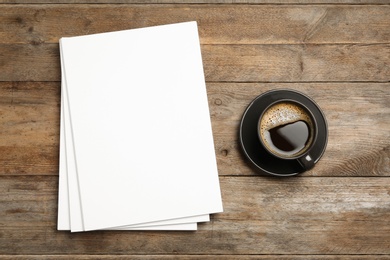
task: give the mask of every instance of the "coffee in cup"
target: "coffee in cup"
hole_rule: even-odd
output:
[[[290,100],[280,100],[267,107],[261,115],[258,124],[258,133],[261,143],[268,152],[277,158],[289,160],[293,159],[298,160],[301,165],[307,170],[313,167],[314,165],[309,152],[316,139],[317,132],[315,119],[311,112],[302,104],[296,101]]]

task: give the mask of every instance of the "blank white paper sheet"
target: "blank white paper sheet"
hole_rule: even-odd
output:
[[[196,21],[176,24],[60,39],[62,82],[58,225],[58,230],[85,231],[110,229],[125,230],[196,230],[196,222],[209,221],[209,214],[223,212],[207,96]]]

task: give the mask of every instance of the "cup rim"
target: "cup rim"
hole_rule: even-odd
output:
[[[275,157],[284,160],[296,160],[303,157],[307,155],[313,147],[317,140],[318,134],[318,132],[317,121],[312,112],[308,107],[301,102],[293,99],[287,98],[282,99],[276,100],[267,106],[261,113],[258,119],[257,126],[257,135],[260,142],[266,152]],[[310,145],[303,152],[296,155],[287,157],[279,155],[270,151],[263,141],[262,137],[261,139],[260,126],[261,120],[263,116],[268,109],[274,105],[283,102],[289,102],[297,104],[305,109],[305,111],[309,113],[309,115],[313,122],[314,131],[314,135],[313,140],[312,140]]]

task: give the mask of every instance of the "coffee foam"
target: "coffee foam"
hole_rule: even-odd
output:
[[[311,118],[303,108],[293,103],[287,102],[281,102],[283,103],[278,103],[270,107],[264,114],[261,121],[260,126],[261,130],[269,130],[276,127],[301,120],[309,124],[311,128],[313,124]]]
[[[266,112],[264,113],[260,122],[259,130],[262,140],[265,142],[266,146],[270,146],[267,144],[269,137],[269,130],[276,127],[299,121],[305,121],[308,125],[310,129],[314,129],[313,126],[314,124],[310,116],[306,110],[297,104],[291,102],[285,101],[287,102],[282,102],[275,104],[268,108]],[[309,143],[313,140],[313,135],[311,132],[310,137],[311,135]]]

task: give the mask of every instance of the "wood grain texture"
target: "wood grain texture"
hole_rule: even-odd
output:
[[[58,41],[60,37],[71,36],[127,29],[193,20],[198,20],[206,77],[207,81],[350,81],[390,81],[390,61],[390,6],[288,6],[284,7],[263,5],[256,6],[206,5],[129,5],[81,5],[15,6],[0,6],[1,35],[0,40],[0,81],[56,81],[60,80]]]
[[[70,1],[62,0],[0,0],[0,3],[17,4],[83,4],[279,4],[297,4],[301,5],[314,4],[336,4],[334,5],[343,4],[356,5],[367,4],[371,5],[376,4],[389,4],[387,0],[81,0],[68,0]]]
[[[294,89],[302,92],[312,97],[325,113],[329,129],[328,145],[324,156],[312,171],[305,173],[305,176],[361,176],[390,175],[390,86],[387,82],[382,84],[350,83],[280,83],[276,84],[266,83],[229,83],[207,83],[210,110],[212,121],[218,164],[221,174],[251,174],[251,170],[246,167],[246,161],[241,155],[238,140],[238,131],[240,120],[248,104],[258,95],[269,90],[283,88]]]
[[[103,255],[70,255],[73,259],[89,260],[104,259],[102,260],[111,259],[119,260],[128,259],[181,259],[185,260],[202,259],[224,260],[227,259],[255,259],[298,260],[302,260],[313,259],[313,256],[309,255],[247,255],[243,254],[239,255],[183,255],[174,254],[172,255]],[[372,260],[370,259],[386,260],[390,259],[390,256],[384,255],[339,255],[315,255],[315,259],[322,260]],[[52,260],[59,259],[69,259],[69,255],[13,255],[1,256],[0,254],[0,259],[13,259],[24,260],[26,259],[31,260],[48,259]]]
[[[292,44],[313,43],[318,44],[331,43],[361,43],[365,44],[380,43],[389,43],[390,37],[390,5],[364,5],[360,6],[342,5],[307,5],[301,6],[289,5],[285,6],[275,5],[0,5],[0,44],[25,44],[58,43],[59,38],[64,37],[81,35],[167,24],[194,20],[198,22],[201,44]]]
[[[110,252],[117,254],[210,255],[223,254],[299,254],[303,251],[307,254],[390,254],[388,243],[390,236],[390,178],[292,178],[283,180],[253,177],[220,177],[225,213],[213,215],[211,223],[200,224],[198,232],[140,232],[114,231],[78,233],[60,232],[56,231],[57,177],[53,176],[1,176],[0,184],[2,212],[0,210],[0,253],[5,254],[103,254]]]
[[[224,81],[245,82],[252,81],[256,82],[291,81],[298,81],[302,82],[309,81],[389,81],[390,77],[390,44],[380,44],[378,45],[239,45],[235,46],[229,45],[207,45],[202,48],[206,80],[209,81]]]
[[[32,0],[0,0],[0,259],[283,259],[390,259],[390,28],[390,4],[388,0],[121,0]],[[74,233],[56,231],[57,213],[60,93],[60,67],[58,41],[61,37],[73,36],[181,22],[198,21],[204,67],[224,208],[224,213],[213,215],[211,222],[200,224],[197,232],[144,232],[114,231]],[[329,139],[325,154],[314,169],[294,178],[280,179],[269,178],[255,173],[241,152],[238,140],[238,127],[245,108],[258,95],[268,90],[281,88],[295,89],[312,97],[325,112],[329,129]]]
[[[357,45],[261,45],[205,45],[201,46],[206,82],[280,82],[347,81],[365,81],[390,82],[390,42],[389,44]],[[60,73],[59,50],[58,44],[40,44],[36,45],[20,44],[0,44],[0,71],[0,81],[60,81]]]
[[[59,124],[60,88],[59,84],[45,83],[6,82],[7,83],[0,83],[0,148],[1,152],[0,159],[0,170],[2,174],[27,174],[31,173],[42,174],[53,173],[58,172],[59,140]]]
[[[241,117],[247,106],[257,95],[269,90],[281,88],[286,88],[298,90],[312,97],[323,110],[327,118],[329,130],[329,139],[325,155],[312,171],[305,173],[305,176],[390,176],[390,83],[230,83],[207,83],[210,112],[212,122],[218,166],[220,175],[251,175],[255,174],[241,154],[238,139],[238,129]],[[1,175],[35,175],[39,174],[58,175],[59,119],[60,86],[59,82],[1,82],[0,87],[0,153]]]

